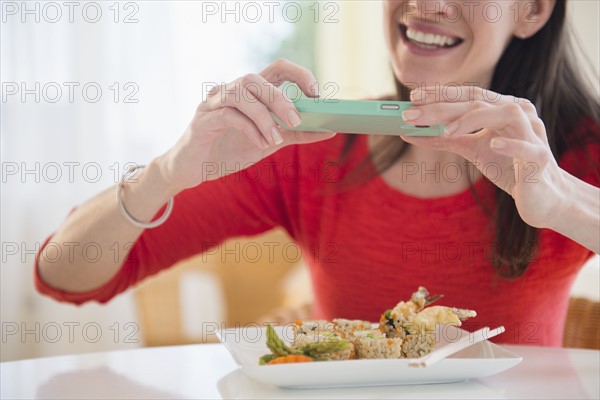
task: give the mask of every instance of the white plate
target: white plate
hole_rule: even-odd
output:
[[[493,375],[516,365],[523,360],[520,356],[488,341],[479,342],[427,368],[412,368],[408,366],[410,359],[388,359],[335,361],[259,366],[257,358],[270,352],[265,344],[266,338],[265,327],[253,327],[220,330],[217,334],[245,375],[259,382],[285,388],[310,388],[424,384],[456,382]],[[445,326],[438,333],[439,348],[469,333],[456,327]],[[275,327],[279,336],[289,344],[293,336],[291,326]]]

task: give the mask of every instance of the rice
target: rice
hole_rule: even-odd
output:
[[[401,346],[402,350],[402,358],[418,358],[430,353],[434,348],[436,344],[436,340],[434,332],[428,331],[424,331],[419,333],[406,335]]]
[[[397,328],[394,323],[387,319],[386,320],[382,315],[382,319],[379,326],[379,330],[388,338],[404,338],[404,331],[399,324]]]
[[[334,332],[316,331],[307,334],[303,334],[298,336],[295,341],[294,346],[301,346],[310,343],[315,343],[335,341],[343,339],[338,333]]]
[[[385,312],[380,318],[380,329],[387,337],[394,338],[404,338],[406,334],[404,327],[412,323],[419,310],[417,305],[411,302],[405,302],[401,301],[392,309]]]
[[[328,353],[320,355],[312,356],[317,361],[321,361],[334,360],[343,361],[353,359],[355,358],[355,349],[353,345],[348,349],[336,352]]]
[[[403,340],[398,338],[393,339],[384,337],[380,338],[360,337],[355,340],[355,346],[357,358],[362,359],[393,359],[402,358],[403,356],[402,346]]]
[[[294,345],[301,340],[304,336],[314,337],[316,333],[323,332],[335,332],[334,324],[332,322],[325,320],[309,320],[305,321],[301,320],[296,320],[293,327],[294,338],[292,344]],[[316,341],[317,339],[313,337],[312,341]]]
[[[369,330],[373,328],[371,322],[363,320],[334,319],[333,322],[335,329],[345,333],[345,334],[349,334],[355,331]]]

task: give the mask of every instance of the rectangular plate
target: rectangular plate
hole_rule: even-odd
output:
[[[444,132],[444,125],[436,125],[425,127],[420,127],[406,124],[402,118],[401,113],[413,104],[409,102],[387,101],[347,100],[301,97],[292,100],[300,113],[302,121],[298,127],[292,128],[286,125],[273,114],[272,115],[279,125],[288,130],[316,132],[326,132],[407,136],[437,136]]]
[[[266,337],[265,328],[255,326],[246,328],[221,330],[217,334],[245,375],[259,382],[285,388],[316,388],[397,385],[447,383],[488,376],[501,372],[518,364],[522,358],[498,345],[485,341],[477,343],[429,367],[423,368],[412,368],[408,366],[410,359],[370,359],[289,364],[258,366],[258,358],[263,355],[269,353],[265,343]],[[453,326],[444,326],[438,333],[438,348],[456,340],[469,333]],[[285,341],[290,343],[293,335],[291,326],[275,327],[279,336]]]

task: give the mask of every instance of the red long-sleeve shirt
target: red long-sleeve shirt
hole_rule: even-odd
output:
[[[494,250],[494,227],[487,212],[468,189],[455,195],[424,199],[401,193],[378,176],[364,185],[336,192],[340,178],[368,154],[366,136],[360,136],[346,169],[337,164],[345,136],[338,135],[331,140],[307,145],[290,145],[247,169],[183,192],[176,196],[174,210],[168,221],[158,228],[146,230],[135,244],[120,271],[103,287],[84,293],[69,293],[51,288],[41,280],[36,267],[35,282],[38,290],[59,300],[79,304],[91,300],[105,302],[145,278],[233,237],[258,234],[281,225],[297,243],[310,270],[315,295],[314,318],[357,318],[377,321],[382,312],[409,296],[419,285],[427,287],[432,294],[446,294],[441,304],[477,310],[478,316],[466,323],[469,330],[479,327],[504,325],[508,331],[499,337],[499,342],[560,346],[571,285],[581,267],[593,253],[555,231],[541,229],[539,253],[523,276],[515,281],[498,278],[490,261]],[[598,185],[593,165],[580,149],[565,154],[560,163],[563,168],[586,181]],[[494,184],[482,178],[473,185],[482,202],[494,208]],[[438,172],[438,179],[455,179],[458,170],[447,168]],[[588,145],[593,160],[600,160],[600,145]],[[436,179],[435,172],[431,172],[424,179]],[[205,171],[223,166],[207,165]],[[297,253],[287,245],[291,258]]]

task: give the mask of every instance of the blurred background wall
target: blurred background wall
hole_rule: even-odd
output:
[[[205,259],[189,260],[168,273],[144,283],[140,290],[123,294],[105,306],[90,304],[79,307],[58,303],[37,294],[32,287],[32,267],[36,248],[63,220],[71,208],[116,182],[129,163],[145,163],[170,147],[181,135],[206,91],[206,82],[228,82],[246,73],[258,71],[280,56],[313,69],[320,83],[334,83],[339,98],[375,97],[393,90],[381,26],[381,3],[374,1],[275,2],[271,19],[268,7],[258,2],[227,2],[233,13],[222,18],[221,2],[165,1],[76,2],[72,10],[58,2],[2,2],[1,36],[1,145],[2,167],[1,213],[2,254],[1,281],[2,361],[60,354],[140,347],[148,342],[141,327],[150,325],[148,314],[170,315],[176,319],[162,321],[161,328],[166,337],[176,331],[191,342],[205,340],[206,322],[238,321],[240,312],[255,318],[278,307],[297,308],[311,302],[310,286],[300,258],[283,257],[254,267],[277,279],[264,298],[260,280],[240,287],[235,278],[248,269],[216,253]],[[598,1],[570,0],[572,16],[586,56],[591,60],[591,70],[599,71]],[[598,259],[594,258],[582,272],[573,293],[598,299]],[[286,236],[276,232],[270,238],[233,240],[230,246],[261,245],[274,238],[285,244]],[[238,309],[249,296],[260,309],[252,310]],[[238,314],[226,309],[235,303]]]

